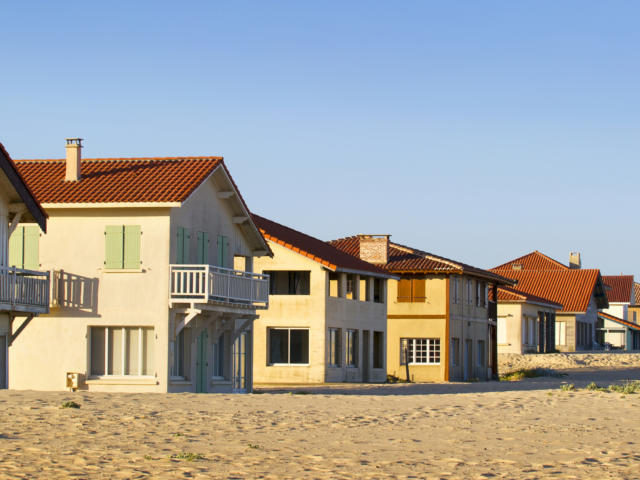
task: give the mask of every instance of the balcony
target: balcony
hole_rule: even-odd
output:
[[[49,302],[50,286],[49,272],[41,272],[8,267],[0,266],[0,311],[23,312],[29,314],[49,313]]]
[[[170,265],[170,305],[183,303],[219,305],[250,309],[268,309],[269,293],[269,276],[208,265]]]

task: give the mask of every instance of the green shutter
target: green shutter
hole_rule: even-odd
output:
[[[222,256],[223,262],[222,266],[229,269],[229,265],[227,264],[228,260],[228,237],[224,236],[222,238],[223,242],[221,243],[223,244],[222,251]]]
[[[217,266],[224,267],[224,240],[225,236],[219,235],[217,237]]]
[[[13,266],[19,268],[23,268],[23,260],[24,238],[24,227],[17,227],[14,231],[10,237],[9,244],[9,266]]]
[[[105,267],[108,269],[122,269],[123,267],[124,250],[123,233],[123,226],[105,226]]]
[[[200,264],[208,264],[209,258],[209,234],[206,232],[197,232],[197,262]]]
[[[39,248],[40,230],[38,226],[29,226],[24,228],[24,269],[36,270],[40,267],[39,256]]]
[[[140,259],[140,245],[141,227],[138,225],[126,225],[124,228],[124,269],[139,269],[141,264]]]

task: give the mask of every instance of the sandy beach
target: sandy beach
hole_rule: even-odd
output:
[[[442,384],[342,385],[273,389],[252,395],[126,394],[14,391],[0,391],[0,478],[464,478],[638,478],[640,461],[640,395],[586,391],[583,387],[593,380],[603,385],[640,377],[640,368],[589,368],[565,371],[566,376],[539,377],[516,382],[501,382]],[[80,409],[59,408],[67,400],[78,402]],[[562,391],[561,384],[574,383],[578,391]]]

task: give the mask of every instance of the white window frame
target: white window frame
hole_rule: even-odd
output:
[[[409,360],[409,365],[440,365],[442,352],[440,338],[400,338],[400,364],[405,366],[403,347],[403,343],[407,342],[408,351],[407,355],[411,357]],[[431,358],[437,353],[438,362],[432,361]],[[424,355],[417,355],[418,351],[418,347],[420,347],[420,353],[424,352]]]
[[[460,299],[459,298],[459,283],[460,279],[459,277],[455,277],[451,280],[453,280],[453,302],[454,304],[458,304]]]
[[[345,344],[345,354],[346,352],[345,361],[346,367],[351,368],[358,368],[359,361],[358,357],[359,353],[358,336],[358,330],[354,329],[346,329],[345,336],[346,341]],[[352,363],[348,363],[350,358],[352,359]]]
[[[472,294],[473,296],[473,287],[471,278],[466,280],[467,284],[467,288],[466,290],[467,295],[466,302],[469,306],[473,304]]]
[[[98,328],[104,329],[105,337],[105,374],[101,375],[94,375],[90,374],[90,378],[94,379],[107,378],[154,378],[156,373],[144,375],[142,373],[143,362],[146,352],[144,349],[143,335],[142,334],[143,330],[149,330],[153,336],[153,340],[155,340],[155,331],[154,327],[144,326],[118,326],[114,327],[90,326],[90,335],[93,335],[93,329]],[[125,369],[127,353],[126,348],[127,330],[138,328],[138,375],[126,374],[112,374],[108,373],[109,367],[109,334],[110,330],[122,330],[122,338],[121,353],[122,369],[124,373]],[[90,363],[93,355],[91,349],[89,355]],[[89,372],[93,371],[90,364]],[[154,370],[155,368],[155,360],[154,362]]]
[[[341,328],[336,328],[330,327],[328,330],[328,342],[329,346],[328,357],[328,366],[334,368],[340,368],[342,365],[341,344],[340,346],[341,338]],[[336,355],[333,353],[337,354],[338,359],[338,363],[332,363],[332,361]]]

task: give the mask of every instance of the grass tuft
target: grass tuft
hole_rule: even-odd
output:
[[[615,384],[608,387],[609,391],[614,392],[625,394],[634,394],[640,392],[640,381],[636,380],[632,381],[627,380],[625,383],[618,385]]]
[[[81,405],[73,401],[66,401],[61,404],[60,408],[68,408],[79,409]]]
[[[247,446],[248,448],[253,449],[261,449],[262,447],[260,445],[256,444],[248,443]]]
[[[205,459],[204,455],[190,452],[181,452],[183,453],[175,454],[171,455],[169,458],[173,459],[190,461],[199,460]]]
[[[564,391],[575,391],[576,389],[575,385],[573,384],[564,384],[561,386],[561,390]]]

